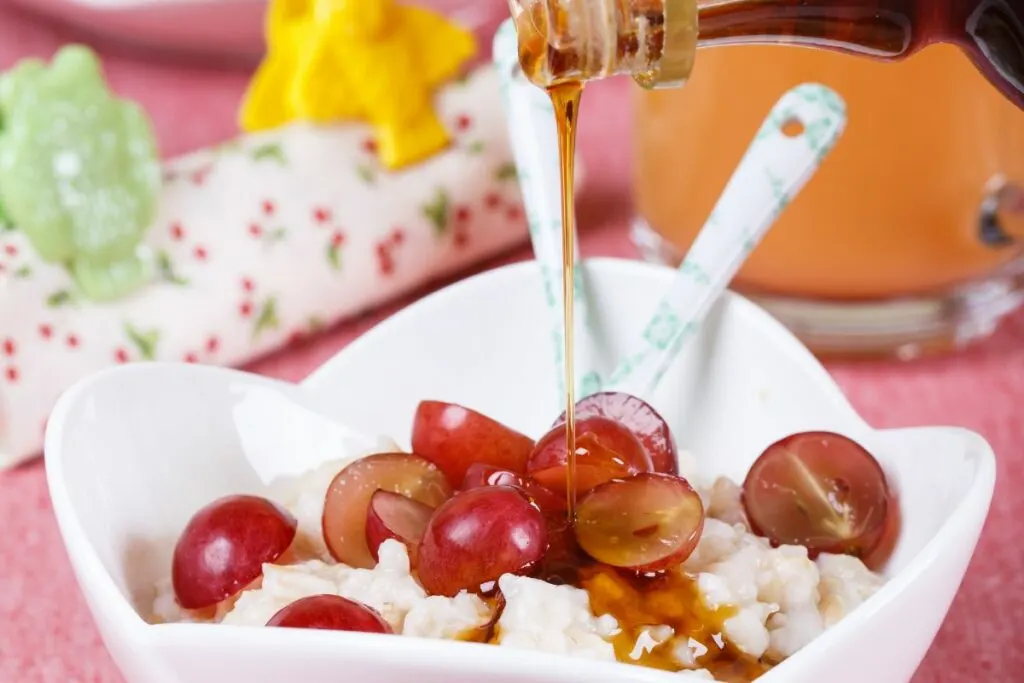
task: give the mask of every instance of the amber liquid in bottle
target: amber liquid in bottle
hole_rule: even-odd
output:
[[[697,48],[736,44],[789,44],[841,51],[884,60],[903,59],[932,43],[943,42],[957,45],[993,85],[1018,106],[1024,109],[1024,0],[696,0]],[[596,72],[579,42],[550,40],[573,25],[568,13],[586,5],[585,0],[545,2],[515,0],[523,10],[517,17],[521,65],[533,82],[544,87],[565,80],[591,80],[612,74]],[[672,48],[672,15],[666,15],[663,0],[621,0],[621,5],[632,9],[634,20],[616,26],[615,73],[635,73],[641,65],[657,63]],[[539,11],[542,4],[550,8],[542,18]]]
[[[942,42],[956,44],[986,77],[1009,99],[1024,109],[1024,0],[714,0],[698,4],[700,47],[740,43],[785,43],[838,50],[883,59],[900,59],[911,55],[931,43]]]

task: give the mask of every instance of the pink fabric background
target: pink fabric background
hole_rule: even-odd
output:
[[[914,683],[1008,682],[1024,680],[1024,544],[1019,528],[1024,512],[1024,496],[1016,488],[1024,485],[1024,314],[1017,314],[987,343],[959,356],[904,365],[831,366],[832,371],[857,408],[874,425],[882,427],[953,423],[978,431],[990,441],[1000,458],[999,479],[990,519],[975,558],[949,616]],[[105,651],[74,580],[53,519],[42,466],[38,462],[0,476],[0,683],[119,683],[123,680]],[[141,101],[154,118],[165,154],[176,154],[231,136],[234,114],[247,74],[226,70],[211,70],[151,61],[112,48],[103,52],[108,75],[117,91]],[[628,129],[627,83],[607,83],[589,91],[580,136],[589,179],[580,210],[583,254],[636,257],[626,234],[629,206],[626,172],[629,159],[625,141]],[[293,348],[255,364],[254,371],[297,381],[399,305],[373,315],[345,324],[300,347]],[[5,8],[0,0],[0,71],[26,55],[49,57],[56,47],[74,37]],[[485,268],[531,257],[525,248]]]

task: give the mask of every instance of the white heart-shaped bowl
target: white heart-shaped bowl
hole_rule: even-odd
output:
[[[187,624],[149,625],[143,620],[157,579],[167,575],[173,542],[193,512],[218,495],[264,490],[245,451],[293,434],[294,451],[309,445],[300,422],[269,414],[264,421],[238,408],[247,394],[281,395],[370,434],[390,434],[406,446],[416,404],[425,397],[463,403],[538,437],[560,412],[547,308],[538,267],[529,262],[502,268],[459,282],[412,305],[370,331],[297,386],[234,371],[186,365],[137,365],[106,371],[79,383],[65,394],[52,414],[46,436],[46,466],[53,503],[72,565],[107,646],[129,683],[335,683],[339,681],[394,683],[545,683],[678,680],[674,675],[629,665],[600,663],[487,645],[346,633]],[[824,369],[782,326],[748,301],[730,293],[720,301],[697,339],[672,368],[651,401],[668,420],[681,447],[697,454],[704,472],[739,479],[767,444],[796,430],[835,430],[860,441],[877,455],[900,496],[904,526],[883,588],[844,620],[760,680],[766,683],[903,683],[909,680],[940,626],[975,548],[992,496],[995,476],[994,453],[979,435],[950,426],[876,431],[858,417]],[[621,357],[673,275],[671,270],[630,261],[589,260],[584,267],[604,361]],[[292,456],[282,447],[276,456],[287,462]]]

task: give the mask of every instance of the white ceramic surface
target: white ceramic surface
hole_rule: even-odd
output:
[[[260,492],[263,484],[247,462],[245,448],[281,442],[331,455],[327,432],[311,426],[324,417],[335,418],[368,433],[389,433],[406,445],[416,402],[429,397],[465,403],[532,435],[539,435],[559,412],[558,398],[551,393],[553,368],[541,279],[534,263],[502,268],[462,281],[407,308],[348,347],[297,387],[233,371],[183,365],[136,365],[103,372],[69,389],[52,415],[46,439],[46,465],[53,504],[74,569],[106,643],[130,683],[334,683],[338,681],[388,683],[517,683],[670,682],[676,676],[626,665],[610,665],[483,645],[344,633],[197,625],[147,625],[133,607],[148,605],[154,579],[167,575],[171,545],[192,512],[213,498],[232,492]],[[875,431],[856,415],[826,372],[779,324],[746,300],[729,294],[712,314],[698,339],[669,371],[652,402],[670,422],[680,446],[697,453],[706,472],[740,478],[761,448],[784,434],[803,429],[835,429],[861,441],[878,456],[902,497],[903,531],[883,589],[841,623],[760,680],[767,683],[906,683],[923,657],[949,607],[977,541],[993,492],[995,465],[990,447],[975,433],[947,427]],[[671,270],[629,261],[595,260],[585,266],[606,365],[615,361],[674,274]],[[269,390],[296,397],[316,420],[286,420],[272,413],[260,420],[260,403],[245,398]],[[278,448],[277,458],[290,459],[288,448]]]

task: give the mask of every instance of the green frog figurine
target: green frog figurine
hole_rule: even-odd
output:
[[[84,300],[109,301],[130,293],[146,282],[150,274],[146,260],[140,256],[140,244],[157,211],[163,176],[155,136],[146,114],[138,104],[113,96],[104,79],[98,57],[86,47],[71,44],[58,51],[49,65],[37,59],[25,59],[0,76],[0,221],[23,233],[42,259],[65,267],[77,286],[77,295]]]

